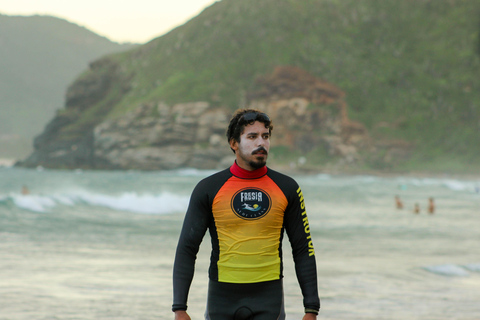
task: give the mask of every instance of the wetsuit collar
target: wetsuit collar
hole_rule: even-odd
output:
[[[236,162],[234,162],[234,163],[230,168],[230,172],[234,175],[240,178],[249,179],[254,179],[259,178],[263,176],[267,173],[267,167],[265,166],[262,167],[253,171],[249,171],[242,168],[238,166]]]

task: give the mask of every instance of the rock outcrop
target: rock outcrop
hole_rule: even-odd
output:
[[[256,81],[258,89],[249,95],[250,106],[264,111],[270,115],[274,120],[275,129],[273,145],[283,145],[293,149],[299,149],[305,154],[316,148],[322,148],[326,154],[332,157],[336,157],[346,162],[351,163],[360,160],[359,148],[370,148],[371,142],[367,130],[363,124],[350,120],[347,113],[347,105],[344,99],[345,93],[335,86],[325,81],[314,77],[300,68],[286,66],[284,67],[277,67],[271,75],[261,77]]]
[[[232,162],[234,157],[227,144],[225,130],[232,112],[231,108],[213,106],[207,102],[194,102],[169,105],[163,102],[146,102],[129,112],[115,118],[106,116],[115,100],[104,100],[112,89],[128,91],[128,77],[113,63],[104,61],[91,66],[100,70],[95,78],[80,79],[68,91],[66,109],[58,114],[35,141],[35,152],[26,160],[18,165],[29,166],[41,166],[53,168],[128,169],[151,170],[164,170],[188,167],[203,169],[212,169],[226,166]],[[247,94],[247,107],[262,110],[270,115],[274,123],[272,147],[283,146],[294,152],[305,154],[316,150],[335,161],[349,164],[362,161],[361,150],[375,148],[364,125],[349,119],[343,91],[333,85],[314,77],[302,69],[287,66],[276,68],[272,74],[257,78],[254,91]],[[77,121],[77,116],[83,112],[91,114],[90,121]],[[99,100],[106,101],[97,111],[94,107]]]
[[[91,72],[77,79],[67,90],[65,108],[57,112],[57,114],[44,130],[34,141],[34,152],[26,159],[17,163],[17,165],[29,167],[42,166],[49,168],[96,168],[93,145],[94,141],[93,130],[106,116],[124,93],[128,92],[130,76],[124,73],[119,65],[110,59],[104,58],[90,64]]]
[[[143,105],[119,119],[103,122],[94,129],[94,155],[97,168],[138,169],[150,170],[155,169],[172,169],[184,167],[192,167],[202,169],[215,168],[225,158],[231,158],[232,152],[226,147],[225,128],[229,116],[225,109],[213,108],[206,102],[196,102],[169,106],[164,103]]]

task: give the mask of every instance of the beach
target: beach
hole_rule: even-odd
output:
[[[57,319],[173,319],[171,277],[175,248],[189,196],[195,184],[211,171],[184,170],[169,172],[104,172],[37,170],[11,168],[0,171],[0,320]],[[319,319],[477,319],[480,312],[480,259],[477,248],[480,237],[480,197],[475,188],[480,184],[478,179],[469,179],[319,175],[296,175],[305,197],[316,252],[320,296],[322,304]],[[198,256],[195,277],[190,291],[189,311],[193,319],[202,319],[205,303],[210,240],[207,233]],[[301,293],[296,280],[287,237],[284,242],[285,278],[285,295],[287,319],[301,319],[303,309]],[[433,215],[426,212],[427,198],[435,196],[436,210]],[[401,210],[395,208],[394,195],[400,195],[406,207]],[[417,216],[412,210],[415,202],[420,202],[421,211]],[[30,194],[21,194],[20,189],[27,181]]]

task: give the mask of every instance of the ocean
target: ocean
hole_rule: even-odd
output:
[[[164,172],[55,170],[11,168],[0,168],[0,319],[17,320],[56,319],[172,319],[171,277],[175,248],[190,194],[197,182],[214,172],[191,169]],[[480,178],[476,177],[353,176],[320,174],[302,175],[292,175],[301,186],[305,199],[316,253],[320,296],[322,305],[319,319],[480,319]],[[195,277],[190,291],[189,312],[193,319],[202,319],[204,313],[210,244],[207,233],[198,256]],[[288,239],[284,240],[285,277],[285,299],[287,319],[301,319],[303,311],[301,294],[295,277]],[[435,211],[432,215],[426,211],[429,197],[434,197]],[[394,198],[398,194],[404,205],[403,209],[396,209]],[[421,211],[417,215],[412,211],[417,202]]]

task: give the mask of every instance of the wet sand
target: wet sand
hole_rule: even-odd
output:
[[[16,320],[49,319],[171,319],[171,276],[173,245],[171,237],[162,232],[169,225],[178,225],[177,221],[169,221],[169,217],[133,216],[135,221],[130,221],[132,215],[118,219],[118,213],[114,221],[105,216],[103,222],[100,218],[83,217],[73,224],[57,219],[51,219],[49,223],[45,221],[30,220],[26,217],[17,217],[16,224],[10,225],[12,231],[0,230],[0,319]]]
[[[158,216],[123,214],[116,213],[112,216],[95,214],[67,219],[61,215],[45,214],[41,218],[20,214],[12,218],[0,230],[0,320],[101,319],[129,320],[136,319],[174,319],[171,311],[172,295],[171,274],[176,243],[183,215]],[[206,235],[198,257],[195,277],[190,291],[189,312],[193,319],[203,319],[209,260],[210,239]],[[285,280],[288,317],[298,317],[302,309],[298,286],[294,275]],[[294,267],[286,263],[286,269]],[[296,308],[289,307],[298,304]]]

